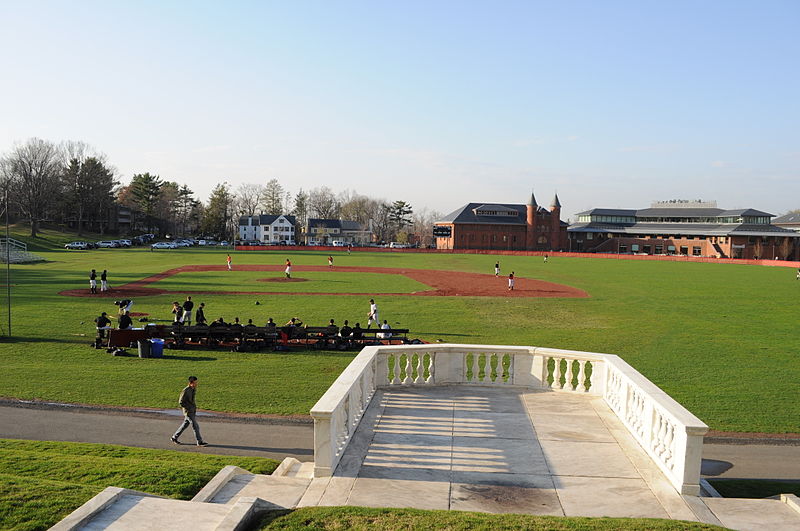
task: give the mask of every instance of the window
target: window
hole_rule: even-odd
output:
[[[593,234],[591,233],[587,233],[586,235],[586,239],[588,240],[592,240],[593,238]]]
[[[646,254],[651,254],[651,246],[649,245],[644,245],[643,248],[643,252]]]
[[[619,247],[619,253],[626,253],[627,251],[627,245],[624,245],[620,244]]]
[[[686,246],[680,246],[680,254],[683,255],[688,255],[688,247]]]
[[[695,256],[700,256],[701,254],[701,247],[697,246],[693,246],[692,253]]]
[[[663,245],[655,245],[655,254],[663,254]]]
[[[631,251],[634,252],[638,252],[640,247],[639,246],[638,244],[632,244],[631,247]]]

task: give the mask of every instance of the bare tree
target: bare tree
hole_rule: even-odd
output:
[[[37,236],[39,223],[44,220],[55,206],[59,187],[59,178],[63,170],[63,161],[61,150],[51,142],[36,138],[31,138],[23,144],[17,146],[2,159],[0,166],[4,179],[9,180],[12,201],[16,204],[21,214],[30,221],[32,238]]]
[[[239,214],[245,216],[252,216],[256,215],[262,197],[264,193],[265,188],[261,185],[245,183],[240,185],[237,189],[235,197],[236,205]]]
[[[325,219],[338,219],[339,215],[339,204],[336,197],[330,188],[323,186],[324,187],[314,189],[310,191],[308,199],[309,212],[318,218]]]
[[[277,179],[271,179],[263,189],[263,193],[261,197],[261,204],[266,214],[275,215],[283,214],[283,208],[284,190]]]
[[[416,240],[421,246],[428,247],[434,242],[433,233],[433,224],[443,216],[437,211],[430,211],[425,207],[420,211],[414,212],[412,220],[412,231]]]

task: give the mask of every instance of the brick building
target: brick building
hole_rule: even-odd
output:
[[[573,251],[589,252],[686,255],[727,258],[797,260],[799,233],[771,224],[772,214],[752,209],[725,210],[716,207],[716,202],[674,200],[653,203],[650,208],[639,210],[617,209],[593,209],[577,214],[578,222],[569,226],[569,248]]]
[[[560,220],[561,205],[556,193],[548,209],[538,205],[532,192],[528,205],[470,203],[445,216],[434,224],[434,235],[438,249],[476,249],[545,251],[566,249],[568,243],[567,234],[567,224]]]

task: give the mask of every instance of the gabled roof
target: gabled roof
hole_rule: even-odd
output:
[[[445,216],[436,222],[449,223],[469,223],[492,224],[517,225],[526,225],[527,205],[504,204],[490,205],[479,203],[469,203]],[[490,207],[496,207],[495,210],[499,212],[498,208],[502,207],[504,212],[516,212],[518,215],[500,215],[496,216],[478,215],[474,212],[482,207]]]
[[[282,216],[293,225],[296,225],[296,220],[295,216],[289,215],[268,215],[262,214],[260,215],[256,215],[252,217],[254,221],[254,225],[269,225],[273,224],[276,220]],[[250,218],[250,216],[241,216],[239,219],[239,225],[247,225]]]
[[[342,224],[341,220],[335,219],[330,219],[310,218],[307,223],[309,227],[332,228],[342,228]]]
[[[365,229],[360,222],[347,220],[341,220],[341,226],[342,230],[351,231],[361,231],[365,230]]]
[[[596,208],[593,209],[577,213],[576,216],[589,215],[602,215],[609,216],[632,217],[636,215],[637,211],[632,209],[616,209]]]

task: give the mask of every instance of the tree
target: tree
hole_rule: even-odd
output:
[[[231,233],[230,229],[230,220],[233,214],[233,198],[227,183],[221,183],[216,186],[212,192],[207,206],[205,207],[201,223],[201,232],[205,235],[212,236],[221,239],[227,239]]]
[[[283,214],[283,200],[284,190],[277,179],[271,179],[263,189],[263,194],[261,198],[261,204],[263,209],[266,214],[275,215]]]
[[[81,160],[76,156],[83,156],[74,149],[74,145],[82,146],[81,153],[86,153],[87,145],[80,143],[74,143],[72,152],[77,154],[68,161],[66,169],[61,177],[61,190],[60,197],[63,219],[70,219],[73,215],[77,225],[78,235],[82,234],[86,221],[93,221],[97,224],[99,232],[103,233],[106,225],[109,221],[109,213],[114,205],[114,187],[119,183],[115,180],[113,172],[103,161],[102,155],[86,157]]]
[[[309,212],[317,218],[326,219],[338,219],[339,215],[339,204],[331,189],[326,186],[314,189],[309,193],[308,202]]]
[[[136,208],[145,214],[145,221],[149,229],[152,228],[158,200],[163,182],[158,176],[147,173],[134,175],[130,185],[132,198]]]
[[[393,229],[393,224],[391,218],[391,206],[384,202],[376,201],[371,208],[372,212],[370,218],[372,222],[372,231],[377,241],[381,242],[392,241],[395,233]]]
[[[296,220],[295,234],[297,241],[301,241],[302,234],[305,232],[308,216],[308,196],[301,188],[294,198],[294,206],[291,212],[295,216]]]
[[[403,201],[397,200],[391,205],[389,214],[391,222],[393,223],[396,230],[401,231],[405,226],[410,225],[412,221],[411,216],[413,212],[411,205]]]
[[[184,185],[179,188],[176,203],[176,215],[179,228],[179,233],[183,236],[194,231],[186,229],[194,229],[198,221],[200,212],[199,213],[200,202],[194,198],[194,193],[189,189],[187,185]]]
[[[434,241],[433,234],[433,224],[442,217],[440,213],[436,211],[429,211],[425,208],[420,212],[415,212],[412,221],[412,231],[416,240],[421,246],[426,247],[432,245]]]
[[[245,216],[252,216],[256,215],[261,199],[266,189],[261,185],[245,183],[240,185],[237,189],[235,200],[236,202],[236,208],[239,214]]]
[[[47,218],[55,206],[58,195],[59,179],[63,171],[63,160],[60,149],[51,142],[36,138],[31,138],[25,143],[16,147],[0,161],[0,171],[8,182],[10,193],[10,200],[30,223],[32,238],[37,236],[39,223]]]
[[[365,226],[368,224],[375,207],[376,201],[366,196],[360,195],[340,195],[341,206],[340,207],[340,214],[342,219],[356,221]]]

